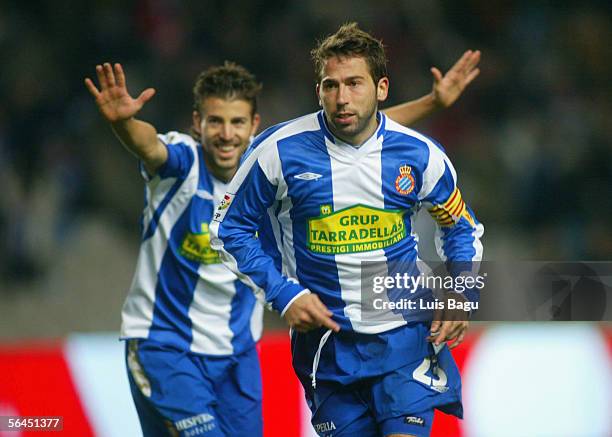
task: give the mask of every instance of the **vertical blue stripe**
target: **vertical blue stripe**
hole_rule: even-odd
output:
[[[144,241],[151,237],[155,232],[158,226],[160,218],[164,211],[167,206],[173,198],[184,181],[184,179],[177,179],[168,191],[164,197],[162,201],[154,213],[145,232],[144,232],[142,240]]]
[[[411,215],[416,214],[417,194],[417,186],[421,184],[420,170],[426,166],[426,161],[422,153],[422,142],[415,143],[412,138],[402,133],[387,131],[383,139],[383,145],[381,153],[382,190],[385,209],[400,210],[405,211],[403,218],[406,234],[404,240],[384,249],[387,260],[387,275],[391,276],[408,274],[413,275],[418,275],[416,263],[418,254],[416,241],[412,235]],[[408,194],[403,194],[398,191],[396,184],[402,189],[402,180],[400,168],[405,165],[410,166],[414,182],[412,191]],[[423,291],[414,294],[409,290],[399,288],[387,290],[389,299],[395,301],[403,298],[414,299],[425,296]],[[406,321],[418,319],[420,311],[400,311]]]
[[[250,326],[250,320],[255,303],[255,296],[248,286],[238,280],[233,281],[236,292],[232,298],[230,305],[230,314],[228,326],[233,335],[230,341],[232,345],[234,353],[240,353],[255,344],[251,333]],[[198,189],[205,190],[214,195],[214,184],[210,173],[206,165],[203,147],[199,144],[198,148],[200,177],[198,183]],[[198,198],[197,202],[201,204],[199,210],[199,215],[195,217],[195,221],[203,222],[210,223],[216,206],[213,200],[206,200]],[[217,323],[221,323],[220,319]]]
[[[422,174],[427,165],[429,156],[427,144],[413,137],[396,131],[386,131],[383,140],[381,155],[382,189],[385,209],[406,210],[403,219],[406,231],[406,238],[392,246],[384,249],[385,255],[390,262],[411,254],[409,261],[416,260],[416,241],[410,236],[411,230],[411,216],[415,214],[418,201],[417,195],[422,184]],[[401,194],[396,187],[396,183],[401,174],[399,168],[404,165],[411,166],[411,175],[415,181],[413,189],[409,194]]]
[[[180,251],[183,240],[188,233],[198,234],[202,232],[202,222],[210,223],[214,209],[213,201],[209,199],[203,199],[193,193],[187,207],[172,228],[167,248],[158,273],[158,279],[153,317],[149,338],[167,344],[171,344],[185,350],[190,350],[193,338],[192,331],[192,321],[189,316],[189,310],[193,300],[195,290],[200,276],[199,272],[200,262],[185,258]],[[211,178],[205,164],[202,147],[198,145],[197,150],[199,160],[197,189],[208,190],[212,195],[214,190]]]
[[[188,314],[189,307],[193,299],[193,293],[199,277],[198,272],[199,262],[188,260],[181,256],[179,252],[182,239],[189,230],[192,205],[195,198],[191,198],[190,203],[172,229],[167,249],[164,255],[158,274],[152,324],[150,329],[149,338],[164,344],[174,345],[184,350],[189,350],[192,341],[191,320]]]
[[[293,227],[293,246],[295,250],[296,270],[297,278],[300,284],[308,284],[319,296],[325,305],[336,310],[343,320],[349,321],[344,317],[343,311],[345,304],[341,297],[341,291],[335,258],[334,254],[325,254],[313,253],[308,250],[308,219],[319,216],[321,205],[333,205],[333,195],[331,163],[325,144],[324,136],[321,131],[309,131],[279,141],[278,147],[283,176],[288,187],[288,196],[292,202],[290,216]],[[294,176],[307,172],[322,174],[321,178],[310,180],[298,179]],[[345,329],[353,329],[349,326],[341,326]]]
[[[282,272],[282,254],[279,252],[270,217],[267,212],[262,218],[259,224],[258,235],[261,245],[263,251],[274,260],[274,267],[280,272]],[[281,204],[280,201],[278,206],[274,211],[277,218],[279,213]],[[283,241],[283,231],[279,228],[281,248]]]
[[[168,153],[168,157],[165,163],[157,170],[157,177],[164,179],[174,177],[178,178],[167,192],[159,206],[155,211],[147,229],[143,235],[143,241],[149,238],[155,233],[161,216],[168,205],[188,175],[193,164],[194,156],[191,148],[186,144],[181,142],[176,144],[170,144],[166,145]]]
[[[234,285],[236,290],[236,294],[232,300],[231,305],[229,327],[233,334],[231,342],[235,353],[243,351],[254,344],[254,340],[250,328],[250,321],[256,301],[256,299],[251,289],[245,284],[239,280],[235,280]]]

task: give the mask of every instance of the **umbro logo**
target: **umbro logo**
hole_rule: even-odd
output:
[[[309,172],[307,172],[294,176],[294,178],[307,181],[312,180],[316,180],[322,177],[322,175],[320,174]]]

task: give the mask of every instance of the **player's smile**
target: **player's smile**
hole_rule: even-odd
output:
[[[229,159],[233,158],[236,154],[240,152],[240,142],[233,142],[217,141],[212,144],[215,150],[217,155],[222,159]]]
[[[249,102],[239,99],[228,99],[217,97],[208,97],[201,103],[201,113],[194,110],[194,130],[200,134],[200,139],[203,146],[207,165],[214,176],[223,181],[228,181],[234,174],[238,166],[240,157],[248,145],[250,138],[256,131],[260,118],[252,113],[253,109]]]

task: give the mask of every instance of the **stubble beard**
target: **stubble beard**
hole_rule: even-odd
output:
[[[354,139],[359,136],[370,127],[369,126],[373,118],[375,121],[375,115],[377,111],[377,104],[374,104],[368,112],[364,115],[355,114],[356,119],[355,123],[349,126],[338,126],[333,122],[333,118],[328,117],[328,121],[333,128],[334,135],[346,142],[352,144]],[[354,144],[358,146],[361,144]]]

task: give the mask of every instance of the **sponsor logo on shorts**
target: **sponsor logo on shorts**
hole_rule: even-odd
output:
[[[203,413],[198,415],[179,420],[174,423],[175,426],[178,431],[185,431],[198,426],[197,431],[206,432],[211,430],[215,428],[214,418],[211,414]],[[194,430],[186,433],[186,435],[197,435],[201,432],[195,433]]]
[[[425,421],[423,418],[416,416],[406,416],[404,420],[405,423],[411,425],[425,426]]]
[[[324,422],[316,424],[314,424],[315,431],[318,433],[327,432],[331,431],[336,430],[336,427],[333,421],[327,421],[329,422]]]

